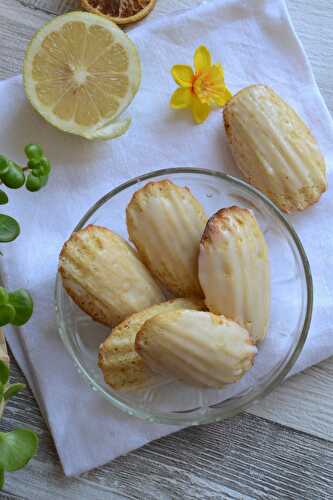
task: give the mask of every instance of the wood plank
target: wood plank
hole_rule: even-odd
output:
[[[33,10],[41,11],[47,14],[56,15],[61,14],[70,10],[79,9],[80,7],[80,0],[20,0],[15,0],[23,7],[27,7]]]
[[[36,29],[41,26],[44,22],[50,18],[47,14],[24,7],[15,0],[1,0],[0,15],[0,79],[4,79],[20,73],[25,50],[28,43]]]
[[[7,349],[5,338],[2,328],[0,328],[0,360],[6,363],[9,363],[9,359]]]
[[[251,414],[257,415],[292,428],[297,429],[333,442],[333,403],[331,395],[333,391],[333,358],[330,358],[317,365],[308,369],[304,372],[293,377],[285,382],[264,399],[257,403],[248,410]]]
[[[2,329],[0,327],[0,361],[5,362],[3,363],[9,364],[9,358],[6,343],[4,334]],[[3,414],[4,404],[2,401],[0,404],[0,419],[2,415]]]
[[[240,416],[226,423],[187,430],[149,445],[77,479],[64,478],[49,434],[31,394],[26,392],[10,402],[1,425],[2,429],[9,429],[17,425],[28,425],[36,429],[41,438],[41,446],[37,457],[29,464],[28,468],[8,476],[5,494],[0,498],[34,498],[43,500],[47,498],[143,498],[140,485],[148,486],[149,498],[207,498],[208,491],[211,498],[257,498],[332,499],[332,447],[320,440],[294,433],[251,415]],[[264,417],[332,440],[333,404],[327,396],[333,392],[333,358],[289,380],[251,411]],[[70,3],[58,0],[2,0],[0,8],[0,78],[5,78],[20,71],[25,47],[34,32],[51,14],[63,12],[73,7]],[[333,14],[330,0],[289,0],[288,4],[297,30],[310,57],[317,80],[329,106],[333,111],[333,90],[329,77],[333,63],[333,46],[331,29]],[[153,15],[165,15],[168,11],[168,0],[159,0]],[[170,0],[170,6],[175,9],[175,1],[182,9],[192,0]],[[20,381],[20,372],[13,362],[12,372],[16,380]],[[304,491],[304,485],[310,484],[309,490]]]
[[[191,499],[215,498],[232,499],[277,499],[292,498],[298,500],[328,499],[333,498],[333,444],[281,426],[251,415],[241,415],[223,423],[191,428],[159,440],[78,478],[64,478],[50,437],[36,405],[32,403],[27,392],[12,400],[3,420],[4,428],[9,428],[16,425],[30,425],[39,432],[41,439],[39,453],[25,469],[7,475],[5,493],[12,494],[25,498],[47,500],[56,498],[88,500],[95,498],[101,500],[113,498],[160,499],[182,498]],[[14,375],[17,380],[22,379],[15,367]],[[27,416],[27,404],[30,410]]]
[[[333,21],[333,15],[332,2],[329,0],[318,0],[314,1],[308,0],[287,0],[287,5],[297,33],[300,38],[311,63],[316,80],[328,107],[333,115],[333,87],[331,83],[331,79],[333,64],[333,33],[332,29]]]

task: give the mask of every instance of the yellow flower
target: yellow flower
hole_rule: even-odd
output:
[[[195,73],[189,65],[174,65],[171,72],[175,81],[180,87],[173,94],[170,101],[170,106],[174,109],[180,109],[191,108],[193,117],[196,123],[202,123],[208,116],[213,106],[224,106],[232,96],[225,84],[223,68],[220,64],[216,64],[212,65],[210,53],[206,47],[202,45],[196,49],[194,56],[194,63]]]

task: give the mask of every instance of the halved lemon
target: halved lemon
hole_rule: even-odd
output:
[[[130,103],[138,90],[141,80],[140,61],[136,47],[126,34],[111,21],[97,15],[80,12],[73,12],[58,17],[44,25],[34,36],[27,49],[24,62],[24,87],[28,98],[36,110],[50,123],[61,130],[82,136],[88,139],[109,139],[119,136],[127,130],[130,124],[130,119],[117,119]]]

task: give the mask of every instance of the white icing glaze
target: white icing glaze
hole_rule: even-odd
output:
[[[207,312],[183,310],[156,316],[146,323],[138,335],[136,345],[138,351],[145,361],[152,369],[161,373],[171,374],[179,379],[195,385],[213,387],[220,387],[227,383],[237,382],[252,366],[254,357],[257,351],[251,340],[247,331],[236,323],[221,316],[217,316]]]
[[[270,302],[270,275],[268,251],[266,243],[258,225],[254,217],[249,210],[232,207],[218,212],[208,222],[200,245],[199,262],[199,278],[201,286],[204,292],[206,305],[213,313],[225,315],[245,327],[256,342],[263,339],[266,334],[269,320]]]
[[[130,238],[136,245],[143,260],[149,268],[165,286],[178,296],[202,295],[197,276],[197,261],[200,239],[207,220],[202,208],[187,189],[178,187],[168,181],[163,181],[148,184],[134,196],[127,209],[127,220]]]
[[[227,133],[235,161],[248,181],[267,194],[282,209],[286,211],[299,210],[316,201],[326,188],[326,177],[324,160],[317,144],[311,133],[304,123],[291,107],[269,88],[263,85],[253,85],[239,92],[230,102],[225,110],[225,120],[228,127]]]

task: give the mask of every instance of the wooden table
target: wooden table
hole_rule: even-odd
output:
[[[110,464],[85,474],[78,478],[64,478],[51,437],[29,389],[11,401],[1,422],[1,431],[20,426],[30,426],[40,435],[40,447],[37,455],[26,468],[13,474],[7,474],[5,489],[0,495],[2,499],[22,498],[31,500],[66,499],[95,500],[117,498],[148,499],[241,499],[254,498],[271,499],[328,500],[333,498],[333,357],[289,380],[263,401],[252,408],[246,413],[222,423],[188,429],[157,441],[114,461]],[[78,0],[0,0],[0,78],[6,78],[20,72],[25,46],[35,30],[46,20],[76,7]],[[333,111],[333,0],[287,0],[293,22],[309,56],[320,88],[329,107]],[[199,3],[201,0],[158,0],[157,6],[151,15],[152,18]],[[23,376],[13,359],[12,376],[17,381],[23,381]]]

